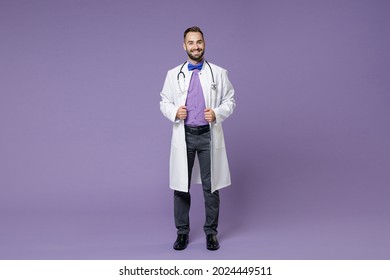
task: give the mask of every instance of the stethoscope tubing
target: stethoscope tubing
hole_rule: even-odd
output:
[[[186,60],[181,66],[179,73],[177,75],[177,79],[179,86],[180,89],[183,94],[184,90],[183,92],[180,85],[180,75],[184,76],[183,77],[184,82],[185,80],[185,75],[183,71],[182,72],[183,68],[187,62]],[[212,89],[216,90],[216,86],[213,72],[212,68],[206,59],[205,61],[209,68],[211,73],[212,79]]]

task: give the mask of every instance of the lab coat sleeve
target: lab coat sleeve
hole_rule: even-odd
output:
[[[227,70],[223,70],[221,74],[221,79],[222,83],[221,84],[222,96],[221,100],[220,105],[213,109],[216,117],[215,124],[219,123],[223,121],[231,115],[236,105],[234,97],[234,93],[235,93],[234,89],[228,77],[228,73]]]
[[[162,113],[166,118],[175,123],[179,123],[181,121],[180,120],[176,118],[176,115],[179,107],[175,102],[174,94],[175,94],[174,90],[175,90],[172,78],[172,75],[168,72],[165,80],[163,88],[160,94],[161,98],[160,105],[160,109]]]

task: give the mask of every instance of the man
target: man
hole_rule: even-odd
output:
[[[220,200],[218,190],[231,184],[222,126],[222,122],[232,114],[235,107],[234,90],[228,78],[227,71],[219,66],[209,63],[204,59],[205,45],[203,33],[200,28],[195,26],[187,29],[184,33],[184,41],[183,45],[188,57],[186,62],[168,71],[161,95],[160,109],[164,116],[170,120],[173,124],[170,159],[170,188],[174,190],[174,211],[175,225],[177,229],[177,238],[173,246],[174,250],[182,250],[186,248],[189,241],[189,233],[190,229],[189,214],[191,200],[190,191],[191,180],[195,183],[202,183],[206,215],[204,227],[206,238],[207,250],[219,250],[219,244],[217,237],[217,232]],[[198,162],[194,159],[198,156]]]

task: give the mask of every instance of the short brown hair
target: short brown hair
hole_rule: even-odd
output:
[[[203,33],[199,27],[195,26],[191,27],[190,27],[185,30],[184,35],[184,40],[186,37],[187,33],[192,32],[197,32],[201,33],[203,40],[204,38],[204,37]]]

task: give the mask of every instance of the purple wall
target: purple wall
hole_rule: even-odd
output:
[[[74,1],[0,1],[0,259],[241,259],[390,259],[390,145],[390,70],[389,1],[381,1]],[[236,91],[237,110],[224,126],[232,174],[233,186],[222,192],[220,239],[222,248],[213,254],[205,250],[202,229],[203,218],[202,199],[199,188],[194,188],[191,243],[186,251],[179,253],[170,249],[175,237],[172,213],[172,194],[168,187],[168,161],[171,126],[159,111],[159,95],[167,70],[186,60],[182,45],[182,33],[186,27],[200,25],[205,33],[207,59],[228,69]]]

